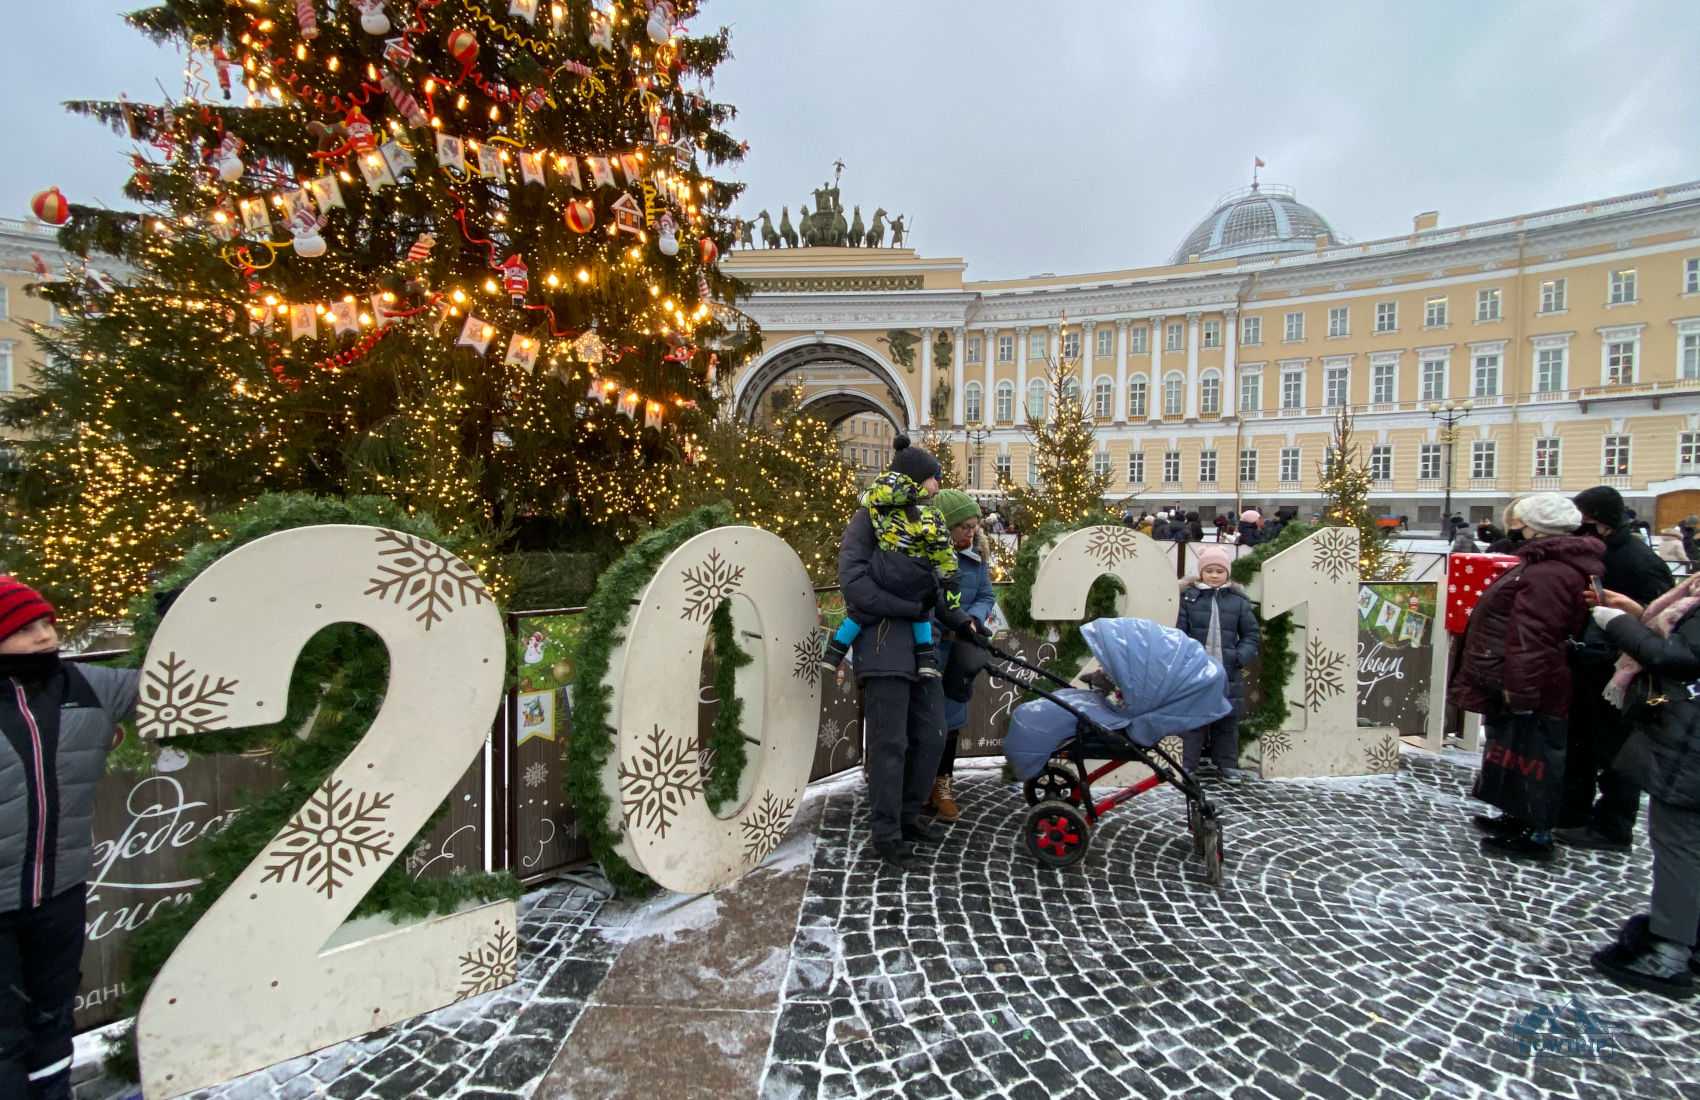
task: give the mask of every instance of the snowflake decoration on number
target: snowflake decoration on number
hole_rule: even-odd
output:
[[[618,772],[623,806],[628,818],[664,837],[673,817],[687,802],[689,796],[701,796],[702,773],[697,746],[692,740],[672,737],[656,725],[637,755],[628,762],[622,760]]]
[[[504,925],[498,927],[493,937],[472,951],[460,956],[459,963],[462,984],[458,996],[469,997],[491,991],[513,983],[517,978],[517,938],[511,930]]]
[[[1087,544],[1087,553],[1104,567],[1113,567],[1122,561],[1134,558],[1138,550],[1138,534],[1130,528],[1106,525],[1093,528]]]
[[[764,791],[761,802],[754,812],[739,823],[744,835],[744,856],[747,863],[758,864],[765,860],[780,843],[790,823],[795,805],[795,797],[781,803],[770,791]]]
[[[399,605],[408,598],[407,610],[417,612],[417,620],[429,629],[458,607],[480,604],[490,598],[484,584],[471,567],[431,541],[391,530],[380,530],[377,536],[380,547],[376,576],[369,579],[369,586],[364,593]]]
[[[201,676],[173,651],[158,663],[156,669],[145,672],[141,679],[137,704],[137,727],[142,738],[156,738],[201,733],[220,727],[229,717],[227,709],[239,680],[233,678]]]
[[[686,602],[680,617],[690,621],[707,622],[723,599],[738,591],[745,572],[744,568],[722,558],[717,550],[711,550],[707,558],[697,566],[683,571],[682,576],[687,587]]]
[[[1330,577],[1331,581],[1338,581],[1357,569],[1359,553],[1356,543],[1355,530],[1344,528],[1325,528],[1317,533],[1312,550],[1312,567]]]
[[[1303,684],[1304,706],[1312,712],[1320,711],[1322,703],[1342,693],[1346,661],[1346,653],[1329,649],[1319,639],[1311,638],[1306,645]]]
[[[1369,747],[1366,751],[1366,764],[1372,772],[1393,772],[1399,770],[1400,752],[1398,737],[1389,733],[1383,740]]]
[[[542,786],[547,781],[548,771],[546,765],[541,762],[535,762],[527,766],[523,774],[523,780],[527,788],[534,788]]]
[[[819,674],[821,662],[824,656],[826,640],[824,631],[820,629],[813,629],[803,639],[793,645],[794,660],[791,673],[794,679],[807,682]]]
[[[1267,731],[1261,735],[1260,741],[1264,757],[1269,760],[1274,760],[1292,749],[1290,734],[1284,730],[1277,729]]]
[[[394,833],[383,829],[394,795],[376,792],[353,792],[346,783],[332,778],[312,796],[278,836],[276,848],[268,855],[262,882],[306,880],[316,891],[332,898],[357,869],[391,856]]]

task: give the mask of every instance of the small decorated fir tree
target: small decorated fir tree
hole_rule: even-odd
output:
[[[1335,422],[1333,436],[1319,472],[1319,486],[1326,499],[1323,526],[1355,526],[1360,532],[1360,578],[1366,581],[1395,579],[1402,575],[1407,563],[1405,556],[1389,546],[1389,530],[1380,527],[1369,501],[1372,476],[1353,437],[1351,415],[1343,408]]]
[[[1044,416],[1030,420],[1026,432],[1037,467],[1037,485],[1013,487],[1007,477],[1000,483],[1024,529],[1036,531],[1047,522],[1072,524],[1101,511],[1110,480],[1108,474],[1095,471],[1094,456],[1097,450],[1093,420],[1087,415],[1077,395],[1069,391],[1063,380],[1072,376],[1071,364],[1066,359],[1061,367],[1046,365],[1048,400]]]

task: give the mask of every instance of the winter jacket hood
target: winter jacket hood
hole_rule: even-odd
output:
[[[1640,537],[1627,527],[1619,527],[1604,538],[1602,585],[1606,588],[1626,595],[1645,606],[1672,587],[1674,580],[1669,567]]]

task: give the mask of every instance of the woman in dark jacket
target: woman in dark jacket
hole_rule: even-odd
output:
[[[1526,790],[1531,776],[1553,794],[1534,821],[1510,810],[1498,817],[1475,815],[1471,821],[1488,835],[1481,841],[1484,853],[1540,860],[1552,859],[1551,831],[1559,807],[1563,776],[1549,761],[1562,761],[1571,691],[1570,640],[1580,635],[1588,614],[1583,594],[1603,569],[1603,545],[1595,538],[1569,535],[1580,523],[1580,513],[1570,500],[1555,492],[1522,497],[1509,520],[1514,530],[1522,531],[1525,539],[1516,553],[1521,562],[1488,586],[1472,613],[1448,680],[1449,703],[1484,716],[1488,746],[1478,787],[1491,802],[1495,796],[1487,779],[1508,767],[1506,749],[1516,734],[1537,726],[1544,749],[1537,769],[1519,773],[1519,785]]]
[[[1190,771],[1197,766],[1206,740],[1210,742],[1211,759],[1225,779],[1243,778],[1248,774],[1239,767],[1238,721],[1244,710],[1245,670],[1258,656],[1260,641],[1259,626],[1251,600],[1240,586],[1229,581],[1229,550],[1213,545],[1199,555],[1199,577],[1183,579],[1177,627],[1202,644],[1213,657],[1222,663],[1227,674],[1226,690],[1233,709],[1228,716],[1184,738],[1183,766]]]
[[[1592,616],[1623,655],[1605,697],[1628,711],[1634,728],[1613,766],[1649,794],[1648,834],[1654,854],[1651,913],[1630,919],[1614,943],[1593,953],[1593,965],[1614,981],[1674,997],[1689,997],[1695,989],[1690,963],[1700,922],[1700,613],[1700,577],[1692,577],[1645,608],[1631,598],[1608,590]]]

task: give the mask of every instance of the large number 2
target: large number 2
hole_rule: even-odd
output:
[[[153,982],[136,1022],[144,1089],[148,1097],[176,1096],[296,1056],[513,981],[517,956],[515,905],[507,900],[404,925],[380,916],[342,923],[478,756],[502,695],[504,642],[500,616],[473,569],[428,540],[381,528],[337,525],[289,530],[254,541],[214,563],[186,589],[150,644],[143,669],[137,728],[144,737],[176,736],[276,722],[284,716],[293,663],[311,637],[326,626],[350,621],[371,628],[389,648],[390,680],[381,710],[363,739],[191,930]]]

